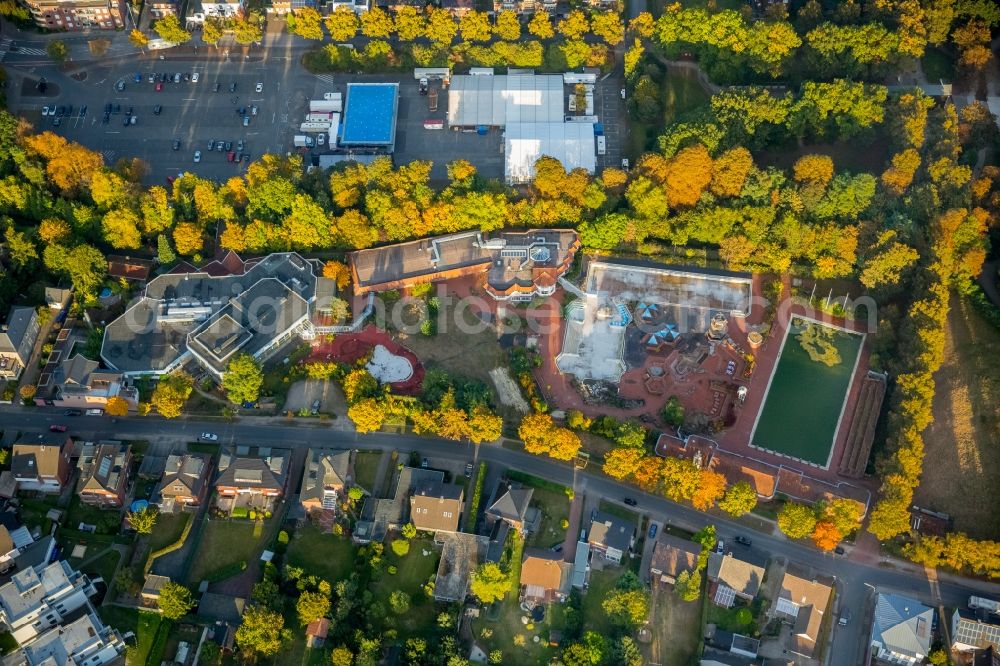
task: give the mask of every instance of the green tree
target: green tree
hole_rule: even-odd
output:
[[[817,519],[815,510],[811,507],[793,502],[787,502],[780,510],[777,520],[779,528],[787,537],[794,539],[800,539],[811,535],[816,527]]]
[[[230,402],[237,405],[256,402],[259,397],[264,378],[261,366],[254,358],[247,354],[242,353],[232,358],[223,377],[222,385]]]
[[[188,42],[192,37],[191,33],[184,29],[181,25],[178,17],[173,14],[168,14],[154,23],[154,31],[158,34],[160,38],[166,41],[178,44],[182,44]]]
[[[352,666],[354,660],[354,656],[350,649],[344,646],[338,646],[331,651],[331,662],[332,666]]]
[[[701,595],[702,576],[700,571],[686,571],[681,572],[677,578],[674,591],[677,596],[684,601],[689,602],[699,599]]]
[[[37,260],[39,255],[35,246],[31,239],[26,233],[17,231],[13,226],[8,226],[4,233],[5,247],[11,262],[19,268],[23,268]]]
[[[604,611],[614,623],[630,629],[638,626],[645,621],[649,611],[649,593],[643,589],[614,589],[606,596],[601,605]]]
[[[401,590],[395,590],[390,594],[389,601],[390,608],[396,615],[401,615],[405,614],[410,610],[411,602],[410,595]]]
[[[734,517],[738,517],[747,514],[755,508],[758,502],[757,493],[749,483],[745,481],[740,481],[728,488],[723,498],[719,503],[719,508]]]
[[[279,613],[255,604],[251,604],[245,611],[241,619],[241,623],[235,634],[236,643],[245,654],[257,654],[267,657],[275,655],[281,649],[283,640],[284,617]]]
[[[130,512],[127,516],[128,522],[135,531],[140,534],[150,534],[155,526],[158,518],[158,511],[152,507],[148,507],[136,512]]]
[[[406,539],[412,539],[416,536],[417,532],[415,527],[412,522],[404,524],[401,530],[402,536]]]
[[[190,589],[183,585],[172,582],[168,582],[161,588],[159,597],[157,603],[162,614],[166,619],[175,621],[180,619],[187,615],[193,607],[194,603]]]
[[[348,42],[356,37],[359,28],[359,24],[357,16],[353,10],[343,5],[339,5],[334,11],[327,15],[324,21],[332,40],[336,42]]]
[[[224,27],[220,19],[214,17],[210,17],[203,23],[201,38],[204,43],[215,46],[222,37],[224,33]]]
[[[67,44],[61,40],[51,40],[46,47],[46,52],[50,58],[59,63],[62,63],[66,61],[69,55]]]
[[[279,586],[275,581],[266,577],[253,586],[251,596],[252,601],[268,609],[277,610],[281,608],[283,601]]]
[[[324,617],[329,613],[331,604],[329,596],[318,592],[306,591],[301,593],[296,604],[296,609],[301,625],[305,626],[316,620]]]
[[[157,258],[160,264],[164,266],[168,266],[172,264],[177,260],[177,256],[170,244],[168,237],[164,234],[160,233],[157,238]]]
[[[90,245],[82,244],[68,250],[64,247],[56,244],[46,246],[43,256],[44,263],[51,270],[57,273],[64,273],[68,275],[78,293],[85,298],[94,296],[98,287],[106,274],[107,268],[107,262],[102,252]]]
[[[245,45],[261,42],[263,38],[263,19],[259,13],[251,10],[246,19],[235,19],[232,24],[235,41],[240,44]]]
[[[470,590],[482,603],[489,604],[503,599],[510,587],[510,575],[506,572],[496,563],[484,563],[473,572],[470,586]]]
[[[150,403],[160,415],[166,418],[175,418],[180,416],[184,404],[193,390],[193,381],[189,375],[179,372],[160,378],[153,392]]]

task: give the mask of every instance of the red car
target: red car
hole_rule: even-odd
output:
[[[155,86],[155,90],[158,92],[162,91],[163,87],[163,86],[162,82],[157,82]]]
[[[235,152],[231,151],[227,154],[228,163],[229,162],[234,162],[235,158]]]
[[[50,432],[56,432],[65,433],[67,430],[67,426],[63,425],[54,424],[50,426]]]

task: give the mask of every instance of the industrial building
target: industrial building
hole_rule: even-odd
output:
[[[489,128],[504,128],[505,180],[511,184],[527,183],[534,177],[534,164],[542,155],[558,159],[568,171],[579,168],[594,174],[596,167],[596,151],[595,124],[591,122],[572,122],[565,114],[566,82],[563,75],[536,75],[529,73],[493,75],[490,70],[475,70],[474,74],[453,76],[448,92],[448,124],[454,130],[474,130],[484,133]]]
[[[348,83],[340,134],[338,142],[341,147],[349,149],[378,149],[382,152],[392,153],[394,148],[398,107],[399,83]]]

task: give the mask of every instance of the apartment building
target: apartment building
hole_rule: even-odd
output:
[[[14,381],[18,380],[29,360],[40,330],[37,314],[33,308],[27,307],[13,307],[10,312],[5,322],[0,328],[0,378]]]
[[[88,29],[123,29],[125,25],[125,3],[120,0],[24,0],[36,24],[40,27],[52,30],[78,31]]]

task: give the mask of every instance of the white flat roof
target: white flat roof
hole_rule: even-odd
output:
[[[505,178],[508,183],[528,183],[534,176],[534,164],[541,156],[549,156],[558,159],[567,171],[582,167],[590,173],[595,173],[596,165],[595,138],[593,125],[586,123],[564,123],[560,122],[530,123],[508,123],[505,132]]]
[[[515,75],[479,76],[460,75],[452,77],[448,93],[448,126],[508,126],[512,123],[539,123],[562,122],[564,114],[564,89],[562,75]]]

